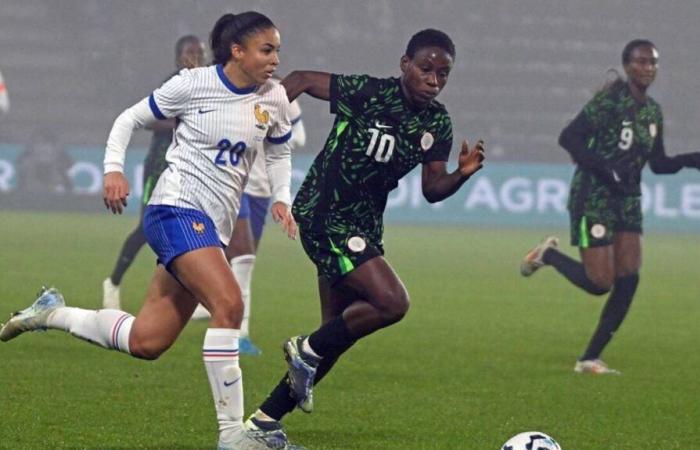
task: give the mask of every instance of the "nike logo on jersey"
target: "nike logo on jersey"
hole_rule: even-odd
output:
[[[622,121],[622,126],[625,127],[631,126],[633,122],[631,121]]]
[[[211,112],[216,110],[214,109],[202,109],[201,107],[198,111],[199,114],[205,114]]]
[[[233,385],[238,382],[241,378],[240,377],[230,382],[224,381],[223,383],[225,387],[229,387]]]
[[[389,129],[394,128],[390,125],[382,124],[378,121],[375,121],[375,127],[378,129]]]

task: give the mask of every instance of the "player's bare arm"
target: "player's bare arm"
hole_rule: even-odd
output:
[[[285,88],[290,102],[294,101],[298,96],[305,92],[313,97],[326,101],[330,99],[330,84],[331,74],[326,72],[310,71],[293,71],[284,78],[281,83]]]
[[[471,150],[467,140],[462,142],[462,148],[458,157],[458,167],[453,173],[448,173],[447,168],[447,163],[444,161],[433,161],[423,164],[422,173],[422,188],[424,196],[428,201],[432,203],[440,201],[454,194],[461,186],[465,182],[475,173],[482,168],[485,157],[485,144],[483,140],[479,140]]]

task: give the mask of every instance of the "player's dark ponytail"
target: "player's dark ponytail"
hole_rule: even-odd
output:
[[[219,18],[213,28],[210,35],[210,43],[213,55],[213,64],[226,64],[231,57],[231,47],[234,43],[242,45],[244,41],[249,35],[275,27],[272,21],[266,16],[253,10],[239,14],[226,13]]]

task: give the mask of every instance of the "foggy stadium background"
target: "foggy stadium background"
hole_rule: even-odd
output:
[[[605,0],[496,0],[482,1],[440,0],[421,2],[382,0],[355,2],[326,2],[306,0],[267,2],[193,1],[172,0],[113,2],[90,0],[3,0],[0,10],[0,68],[5,78],[11,102],[10,113],[0,117],[0,149],[24,147],[48,140],[56,146],[87,146],[100,154],[113,120],[122,110],[152,92],[174,68],[173,44],[179,36],[192,33],[205,40],[214,22],[222,13],[256,9],[269,15],[281,31],[282,43],[280,74],[299,68],[345,73],[368,73],[379,76],[399,75],[398,62],[412,33],[427,27],[440,28],[452,36],[457,48],[456,64],[448,84],[438,100],[445,103],[452,117],[455,133],[454,157],[460,139],[486,138],[490,163],[516,163],[512,168],[517,174],[517,163],[562,163],[570,171],[569,156],[557,144],[558,133],[608,77],[607,69],[620,69],[620,52],[625,43],[634,38],[650,38],[661,51],[660,73],[650,92],[664,108],[666,145],[669,154],[698,150],[700,139],[700,59],[698,55],[700,3],[690,0],[672,2]],[[326,103],[305,96],[301,99],[307,133],[307,146],[299,153],[314,154],[321,148],[333,119]],[[132,140],[132,148],[145,148],[151,135],[139,131]],[[0,208],[18,205],[3,201],[0,193]]]

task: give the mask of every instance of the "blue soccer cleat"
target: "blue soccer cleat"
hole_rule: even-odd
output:
[[[292,396],[297,402],[297,406],[303,411],[307,413],[311,413],[313,409],[313,389],[316,369],[321,359],[303,352],[302,348],[302,344],[306,336],[297,336],[288,339],[284,344],[283,349],[288,367],[288,378]]]
[[[239,347],[239,353],[242,354],[254,356],[258,356],[263,352],[249,339],[251,338],[247,337],[240,338],[238,343]]]
[[[1,327],[0,332],[0,341],[8,341],[27,331],[47,330],[46,322],[47,318],[51,312],[60,307],[65,307],[65,302],[63,297],[57,289],[42,287],[35,302],[29,307],[13,314],[8,322]]]

